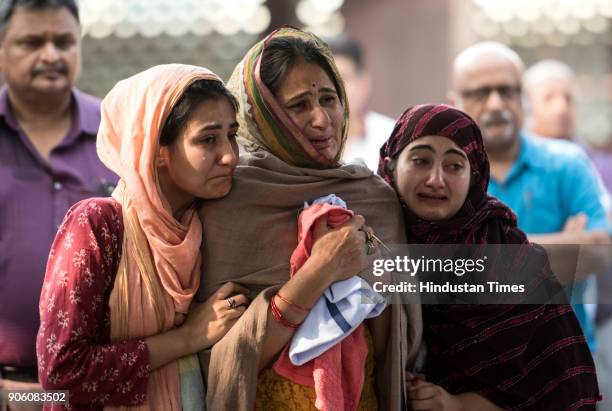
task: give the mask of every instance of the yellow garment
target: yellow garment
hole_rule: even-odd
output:
[[[262,371],[258,378],[255,405],[255,411],[273,410],[278,411],[318,411],[315,407],[316,396],[314,387],[310,387],[298,384],[283,377],[277,374],[273,369],[269,368]],[[373,354],[373,341],[368,327],[366,325],[365,330],[365,335],[368,348],[368,354],[366,358],[364,383],[357,411],[376,411],[378,408],[373,375],[375,366],[375,362]]]

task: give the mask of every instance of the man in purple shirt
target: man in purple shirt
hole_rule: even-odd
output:
[[[0,8],[0,68],[6,83],[0,90],[0,387],[9,390],[24,386],[23,382],[37,382],[35,339],[39,324],[38,303],[49,251],[57,229],[70,206],[84,198],[109,194],[117,177],[103,166],[96,154],[96,136],[100,119],[99,100],[76,90],[74,86],[80,67],[80,28],[75,0],[2,0]]]

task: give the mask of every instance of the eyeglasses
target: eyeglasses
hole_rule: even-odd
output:
[[[460,91],[461,96],[466,99],[471,100],[475,102],[483,102],[487,100],[490,94],[495,90],[503,100],[511,100],[515,99],[520,96],[521,92],[521,87],[517,85],[500,85],[502,86],[488,87],[483,87],[471,90],[464,90]]]

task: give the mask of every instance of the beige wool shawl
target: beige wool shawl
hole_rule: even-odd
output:
[[[200,356],[207,387],[207,409],[248,410],[254,408],[259,362],[266,325],[269,300],[278,288],[289,279],[289,258],[297,243],[297,219],[304,202],[332,193],[346,201],[349,208],[365,217],[367,223],[386,244],[405,243],[404,224],[400,205],[392,188],[363,165],[355,164],[344,165],[338,168],[320,170],[291,166],[268,152],[260,151],[242,157],[235,173],[234,185],[230,194],[223,199],[207,201],[199,213],[203,226],[201,286],[197,298],[202,302],[223,284],[230,281],[238,283],[249,289],[252,302],[243,315],[225,336],[209,350],[202,352]],[[422,327],[420,305],[393,305],[391,323],[385,359],[376,365],[377,396],[382,410],[399,410],[405,408],[405,383],[404,370],[413,361],[421,341]]]

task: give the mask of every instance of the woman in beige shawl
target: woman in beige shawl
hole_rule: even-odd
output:
[[[364,219],[384,243],[397,244],[405,242],[401,210],[396,196],[391,188],[362,164],[342,165],[339,161],[347,132],[348,106],[342,82],[327,46],[313,35],[284,26],[253,47],[234,71],[228,85],[239,101],[240,137],[251,153],[242,158],[236,172],[234,188],[228,197],[206,203],[199,212],[204,227],[202,279],[199,297],[204,298],[229,280],[247,287],[254,300],[239,321],[212,349],[201,354],[207,386],[207,405],[215,409],[244,410],[279,406],[314,409],[313,403],[267,404],[260,402],[262,378],[269,382],[270,364],[292,337],[294,329],[285,325],[299,325],[308,314],[303,308],[311,308],[330,284],[357,274],[369,265],[363,231]],[[376,358],[376,394],[380,410],[398,410],[405,407],[404,368],[413,357],[420,340],[420,307],[392,304],[382,316],[369,322]],[[312,253],[304,266],[289,280],[289,260],[297,242],[297,216],[304,202],[335,192],[358,215],[339,229],[329,229],[325,223],[316,225]]]
[[[199,200],[224,197],[232,188],[232,174],[237,161],[236,124],[236,101],[217,76],[204,68],[174,64],[155,67],[118,83],[102,101],[102,120],[98,136],[98,152],[103,162],[122,178],[112,197],[87,199],[75,205],[68,213],[55,239],[49,260],[40,305],[41,325],[37,340],[37,350],[41,382],[46,390],[69,390],[70,409],[94,410],[119,406],[132,406],[139,410],[201,410],[203,406],[201,375],[195,353],[211,345],[224,335],[242,313],[247,300],[234,285],[228,283],[184,319],[199,286],[201,225],[196,209]],[[64,409],[61,404],[47,404],[47,409]],[[231,296],[233,305],[225,300]]]

